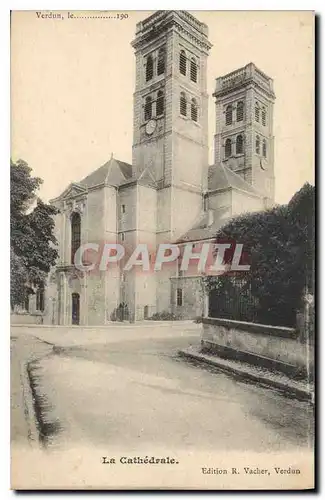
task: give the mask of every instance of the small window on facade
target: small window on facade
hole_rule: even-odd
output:
[[[267,108],[263,107],[261,113],[262,125],[265,126],[266,126],[266,109]]]
[[[179,64],[179,70],[181,74],[185,76],[186,75],[186,71],[187,61],[186,55],[184,50],[182,50],[180,51]]]
[[[146,121],[151,119],[152,117],[152,98],[151,96],[147,96],[145,100],[145,119]]]
[[[153,59],[152,55],[149,55],[146,60],[146,81],[150,81],[153,77]]]
[[[192,58],[190,62],[190,77],[191,81],[192,81],[196,83],[197,81],[197,66],[196,62],[194,58]]]
[[[157,94],[156,111],[157,116],[162,115],[164,112],[164,92],[160,90]]]
[[[256,101],[255,106],[255,121],[258,122],[260,121],[260,107],[258,103]]]
[[[228,105],[226,109],[226,125],[228,125],[232,124],[232,105]]]
[[[208,197],[206,194],[203,199],[203,210],[206,212],[208,209]]]
[[[183,92],[181,92],[180,97],[180,114],[184,116],[187,116],[187,103],[186,94]]]
[[[24,301],[24,308],[26,312],[29,312],[29,295],[26,291],[26,293]]]
[[[231,156],[232,152],[232,143],[230,138],[228,138],[227,140],[226,138],[225,147],[225,157],[227,158]]]
[[[125,234],[123,233],[121,233],[121,241],[124,241],[125,239]]]
[[[178,288],[177,291],[177,306],[182,306],[183,304],[183,290],[180,288]]]
[[[71,262],[73,265],[76,251],[79,249],[81,241],[81,218],[79,213],[75,212],[72,214],[71,221]]]
[[[244,116],[244,104],[241,100],[239,103],[238,101],[236,112],[236,118],[237,122],[242,121]]]
[[[242,154],[243,152],[243,137],[242,135],[238,135],[236,138],[236,154]]]
[[[191,101],[191,119],[196,122],[198,121],[198,109],[196,100],[193,98]]]
[[[164,48],[160,48],[158,52],[157,72],[157,75],[160,75],[164,73],[165,71],[165,50]]]
[[[42,288],[38,288],[36,292],[36,310],[39,311],[43,312],[44,310],[44,291]]]
[[[123,203],[121,207],[122,214],[125,214],[125,206]]]
[[[260,154],[260,136],[258,135],[256,136],[255,145],[255,150],[256,154]]]
[[[267,153],[267,144],[266,139],[263,139],[262,147],[262,151],[263,157],[265,157],[266,159]]]

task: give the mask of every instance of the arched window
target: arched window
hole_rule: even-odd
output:
[[[144,116],[146,122],[152,118],[152,98],[151,96],[147,96],[145,99]]]
[[[187,103],[186,94],[183,92],[181,92],[180,97],[180,114],[184,116],[187,116]]]
[[[236,154],[242,154],[243,152],[243,137],[242,135],[238,135],[236,138]]]
[[[256,101],[255,106],[255,121],[258,122],[260,121],[260,107],[258,103]]]
[[[179,70],[181,74],[185,76],[186,74],[186,69],[187,71],[186,65],[187,67],[187,62],[186,55],[184,50],[182,50],[180,51],[179,64]]]
[[[193,57],[190,62],[190,77],[191,81],[192,81],[196,83],[197,81],[197,64],[195,59]]]
[[[263,105],[261,113],[262,125],[265,126],[266,126],[266,109]]]
[[[228,125],[232,124],[232,105],[228,105],[226,109],[226,125]]]
[[[191,119],[196,122],[198,121],[198,108],[197,104],[196,99],[193,98],[191,101]]]
[[[150,81],[153,77],[153,59],[152,55],[148,55],[147,59],[146,60],[146,81]]]
[[[227,158],[231,156],[232,152],[232,143],[230,138],[228,138],[227,140],[226,138],[225,145],[225,157]]]
[[[73,265],[76,251],[79,249],[81,241],[81,218],[79,213],[75,212],[74,212],[71,217],[71,262]]]
[[[263,139],[262,147],[262,151],[263,157],[265,157],[266,159],[267,155],[267,144],[266,139]]]
[[[157,75],[160,75],[164,73],[165,71],[165,48],[160,48],[158,52],[157,72]]]
[[[163,114],[164,112],[164,93],[161,89],[157,94],[156,109],[156,115],[159,116]]]
[[[259,156],[260,152],[260,136],[258,135],[256,135],[255,146],[255,150],[256,154],[258,154]]]
[[[244,103],[241,101],[237,103],[236,114],[236,118],[237,122],[242,121],[244,116]]]

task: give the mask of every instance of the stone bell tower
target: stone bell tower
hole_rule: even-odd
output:
[[[157,238],[165,241],[176,238],[190,227],[202,208],[202,192],[206,188],[208,157],[208,106],[207,83],[207,56],[211,45],[208,40],[208,27],[186,11],[158,11],[137,25],[135,38],[132,44],[135,50],[136,64],[136,82],[134,96],[133,170],[138,178],[146,170],[155,181],[157,191]]]

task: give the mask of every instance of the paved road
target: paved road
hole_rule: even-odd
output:
[[[60,430],[51,436],[47,443],[53,449],[72,445],[76,443],[113,449],[146,449],[155,445],[173,450],[250,450],[260,452],[303,449],[310,442],[311,408],[305,403],[287,398],[273,390],[239,382],[222,373],[214,373],[199,366],[195,366],[177,357],[177,349],[199,342],[198,331],[192,329],[186,332],[164,335],[148,330],[144,333],[138,328],[138,333],[129,337],[124,333],[114,335],[110,342],[77,341],[73,332],[74,343],[70,347],[66,337],[60,339],[60,331],[50,335],[51,342],[60,345],[53,354],[45,357],[34,367],[38,392],[43,398],[46,422],[59,422]],[[49,346],[29,335],[21,334],[14,343],[15,347],[12,364],[18,356],[31,356],[31,352],[44,350],[44,355],[49,352]]]

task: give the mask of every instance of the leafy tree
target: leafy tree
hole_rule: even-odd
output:
[[[314,188],[307,183],[294,196],[288,205],[282,205],[266,211],[249,214],[245,214],[233,219],[220,230],[216,236],[216,242],[232,241],[243,244],[245,255],[249,257],[250,271],[240,274],[242,291],[250,291],[251,301],[249,309],[251,316],[237,319],[292,326],[295,321],[296,311],[300,308],[304,287],[312,282],[314,255],[314,227],[315,197]],[[211,297],[212,308],[218,309],[218,298],[226,289],[235,302],[238,289],[235,284],[236,280],[232,275],[224,275],[217,278],[210,277],[207,281],[208,286],[212,292]]]
[[[11,182],[10,191],[11,213],[10,227],[11,231],[11,307],[22,304],[27,294],[33,293],[33,288],[44,286],[47,274],[57,258],[56,241],[53,233],[54,227],[54,221],[53,216],[58,212],[55,208],[43,202],[36,194],[42,182],[41,178],[31,176],[31,169],[26,162],[20,160],[15,163],[11,161]]]

